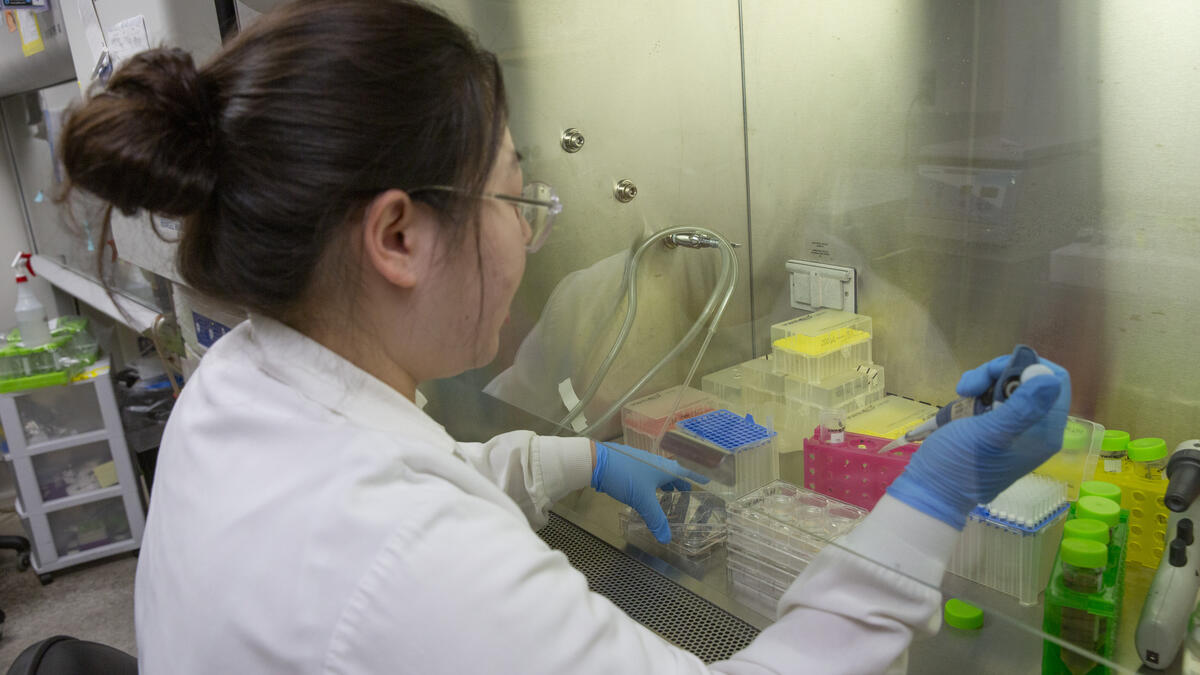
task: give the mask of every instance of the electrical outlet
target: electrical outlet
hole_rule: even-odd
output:
[[[829,308],[853,312],[857,312],[857,273],[853,267],[840,266],[810,261],[790,260],[785,264],[789,275],[790,301],[793,308],[809,311],[825,308]]]

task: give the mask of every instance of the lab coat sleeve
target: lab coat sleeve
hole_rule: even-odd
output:
[[[547,518],[546,513],[550,505],[572,491],[589,486],[593,467],[591,442],[584,438],[568,438],[536,435],[528,431],[517,431],[499,435],[484,443],[458,443],[457,454],[491,482],[495,484],[517,503],[534,529],[544,526]]]
[[[633,620],[605,598],[589,591],[584,577],[569,565],[563,553],[549,549],[519,520],[478,499],[467,498],[448,503],[422,496],[420,502],[436,512],[419,526],[401,528],[388,541],[347,602],[346,610],[332,637],[326,663],[330,673],[418,672],[433,675],[441,673],[610,674],[724,673],[730,675],[790,673],[855,674],[882,673],[907,646],[914,630],[932,630],[939,596],[932,587],[849,555],[826,550],[783,598],[783,615],[748,647],[727,661],[706,665],[694,655],[673,646]],[[931,522],[918,520],[919,513],[897,503],[882,505],[881,517],[860,526],[865,535],[847,541],[862,554],[883,556],[928,583],[937,581],[956,532],[930,532]]]

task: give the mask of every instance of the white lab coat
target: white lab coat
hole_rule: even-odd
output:
[[[512,432],[484,444],[457,443],[407,399],[317,344],[277,322],[256,317],[235,329],[210,350],[176,406],[164,438],[136,582],[136,621],[141,672],[183,675],[221,673],[516,673],[835,673],[881,673],[906,647],[914,631],[937,626],[938,591],[848,553],[826,551],[783,598],[780,620],[732,660],[706,666],[690,653],[675,648],[588,589],[585,578],[534,534],[550,502],[588,483],[591,471],[589,442]],[[939,583],[957,532],[887,497],[847,540],[851,546],[935,587]]]

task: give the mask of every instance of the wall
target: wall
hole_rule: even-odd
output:
[[[1193,283],[1200,140],[1194,134],[1200,98],[1188,84],[1200,63],[1200,50],[1191,38],[1200,24],[1200,8],[1190,2],[1165,3],[1149,13],[1136,2],[965,2],[939,1],[876,3],[868,13],[855,6],[818,2],[745,2],[746,69],[757,352],[767,351],[766,326],[789,315],[782,265],[788,257],[820,257],[857,266],[862,274],[860,310],[875,317],[878,360],[886,365],[889,390],[936,403],[948,400],[959,371],[1025,340],[1074,372],[1075,412],[1139,435],[1162,435],[1172,443],[1194,436],[1200,390],[1188,357],[1200,307]],[[1016,183],[1003,216],[989,223],[954,209],[931,213],[922,170],[943,165],[1014,172]]]
[[[450,15],[477,31],[482,44],[497,53],[504,70],[511,111],[510,125],[519,150],[525,155],[525,179],[552,183],[565,207],[545,248],[530,257],[496,365],[460,378],[484,386],[511,364],[517,365],[490,389],[506,400],[548,419],[566,413],[557,393],[558,382],[570,377],[577,392],[586,387],[617,332],[621,279],[627,254],[647,233],[678,225],[703,225],[745,245],[747,241],[737,2],[709,2],[702,12],[684,0],[644,3],[627,0],[613,3],[440,2]],[[649,253],[639,278],[639,312],[629,342],[589,412],[592,417],[633,383],[685,333],[714,287],[718,257],[713,251],[657,250]],[[744,274],[701,373],[749,357],[749,247],[739,250]],[[693,348],[646,387],[647,394],[684,379]],[[580,128],[587,140],[581,152],[567,155],[558,145],[561,133],[568,127]],[[631,203],[619,204],[611,194],[616,181],[631,178],[641,191]]]
[[[7,144],[0,142],[0,260],[11,261],[17,250],[28,250],[29,242],[24,214],[21,207],[20,196],[12,164],[11,155]],[[16,296],[15,285],[10,281],[0,282],[0,331],[15,326],[16,321],[14,311]],[[6,505],[11,498],[14,490],[11,472],[6,468],[0,471],[0,505]]]
[[[1200,135],[1196,133],[1200,110],[1200,93],[1193,84],[1200,69],[1200,46],[1194,38],[1200,28],[1200,5],[1182,0],[1157,3],[1152,12],[1135,2],[1104,3],[1097,40],[1102,45],[1099,74],[1101,145],[1102,225],[1095,242],[1084,250],[1071,252],[1093,263],[1102,272],[1073,280],[1105,309],[1107,319],[1099,332],[1105,347],[1106,395],[1100,403],[1099,414],[1141,434],[1163,435],[1171,444],[1200,435],[1200,374],[1195,365],[1195,335],[1200,334],[1200,297],[1196,283],[1200,245],[1200,198],[1195,188],[1200,176]]]

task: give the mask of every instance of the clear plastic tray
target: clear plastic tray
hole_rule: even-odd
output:
[[[893,395],[887,395],[878,403],[846,419],[846,431],[890,439],[897,438],[936,414],[938,409],[933,406],[909,399]]]
[[[762,615],[772,619],[776,617],[778,603],[782,594],[776,594],[772,591],[765,591],[759,581],[745,578],[730,571],[729,576],[732,596],[736,601]]]
[[[659,491],[659,501],[670,524],[672,540],[667,546],[684,556],[693,557],[701,555],[725,541],[727,534],[726,512],[725,503],[719,496],[700,490],[686,491]],[[619,524],[627,539],[632,535],[643,535],[653,539],[642,518],[631,508],[627,508],[619,514]]]
[[[742,528],[764,540],[777,542],[781,545],[801,550],[808,545],[813,534],[831,539],[847,533],[867,515],[867,510],[782,481],[775,481],[739,499],[728,506],[730,529]]]
[[[788,525],[791,538],[786,540],[773,536],[766,535],[760,528],[747,526],[747,520],[739,516],[731,516],[729,522],[730,539],[735,541],[744,551],[767,558],[786,568],[798,569],[820,551],[828,543],[829,535],[822,533],[809,533]]]
[[[735,546],[728,546],[727,567],[732,570],[738,571],[745,575],[753,577],[769,584],[780,592],[786,590],[803,571],[807,567],[807,563],[799,569],[790,569],[784,568],[768,560],[754,556]]]
[[[761,569],[761,575],[780,584],[788,583],[804,571],[821,549],[817,547],[810,553],[804,554],[788,553],[769,545],[749,543],[743,538],[731,539],[726,543],[730,560],[736,559],[744,564],[752,566],[756,569]]]

